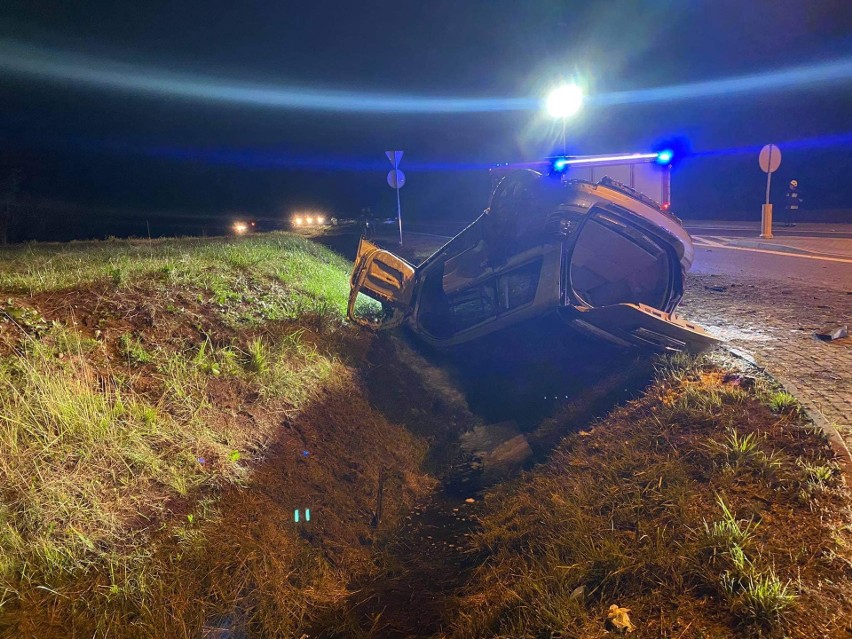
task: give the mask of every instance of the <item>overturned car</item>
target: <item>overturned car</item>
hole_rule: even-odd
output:
[[[565,180],[532,170],[519,170],[508,173],[495,187],[488,210],[418,267],[362,238],[352,274],[348,314],[352,321],[375,329],[407,325],[426,342],[436,346],[450,346],[473,340],[511,325],[549,313],[556,313],[569,325],[585,333],[625,347],[639,347],[661,351],[702,350],[718,341],[699,326],[673,316],[682,296],[684,275],[690,269],[694,253],[692,242],[679,220],[647,197],[607,177],[596,183],[580,180]],[[378,318],[356,314],[356,301],[360,292],[382,303],[384,313]]]

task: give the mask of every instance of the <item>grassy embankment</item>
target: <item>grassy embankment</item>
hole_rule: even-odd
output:
[[[330,637],[385,637],[384,615],[359,617],[365,593],[350,592],[350,584],[375,581],[377,597],[402,564],[379,553],[411,505],[435,483],[421,469],[430,435],[452,427],[465,400],[446,392],[434,401],[444,382],[406,374],[421,362],[405,363],[382,345],[385,384],[372,395],[360,376],[372,338],[343,324],[348,264],[314,244],[287,234],[238,240],[119,242],[12,248],[0,257],[0,637],[198,637],[206,621],[241,626],[257,637],[297,637],[307,628],[319,628]],[[540,467],[487,493],[484,503],[469,506],[480,528],[471,538],[446,540],[467,556],[461,587],[431,607],[443,617],[419,629],[424,637],[604,637],[609,605],[629,607],[636,637],[843,636],[848,622],[841,602],[851,599],[849,502],[825,442],[802,422],[793,399],[749,378],[729,377],[712,363],[679,358],[665,362],[649,392],[587,429],[568,435]],[[569,405],[529,434],[576,431]],[[380,467],[386,468],[384,519],[376,531],[370,525]],[[295,509],[311,508],[312,522],[293,523]],[[401,614],[416,628],[423,610],[405,609]],[[423,575],[412,573],[402,581],[416,585]]]
[[[448,621],[453,639],[488,637],[604,637],[619,630],[606,624],[610,606],[629,608],[634,637],[726,637],[737,636],[840,637],[849,631],[847,603],[852,595],[852,539],[849,522],[849,497],[822,432],[803,423],[794,397],[761,380],[728,376],[712,363],[678,356],[662,362],[656,381],[644,396],[625,405],[591,428],[567,436],[546,463],[518,480],[489,492],[479,514],[482,529],[468,549],[482,565],[460,593]]]
[[[371,519],[379,467],[387,468],[385,515],[379,534],[430,484],[419,468],[426,445],[370,407],[355,369],[370,339],[343,325],[350,265],[327,250],[297,237],[283,234],[237,240],[159,240],[13,247],[0,252],[0,556],[0,637],[195,637],[212,618],[235,619],[261,636],[290,636],[320,610],[343,599],[349,579],[370,567]],[[302,509],[300,525],[294,523],[294,509]],[[304,522],[304,508],[311,508],[311,523]]]

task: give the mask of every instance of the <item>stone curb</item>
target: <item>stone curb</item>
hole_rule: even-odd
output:
[[[847,487],[852,487],[852,454],[837,429],[816,409],[799,401],[807,417],[811,421],[824,432],[839,464],[841,473]],[[735,357],[742,359],[774,378],[787,392],[798,398],[800,394],[796,385],[788,380],[772,373],[749,354],[735,348],[724,346],[725,350]]]

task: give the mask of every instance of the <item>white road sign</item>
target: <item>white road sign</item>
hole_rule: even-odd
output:
[[[401,170],[397,169],[393,169],[388,173],[387,178],[388,185],[392,188],[397,189],[401,189],[404,185],[406,180],[405,175]]]
[[[394,168],[398,168],[402,157],[404,152],[400,150],[395,150],[391,151],[386,151],[386,155]]]
[[[761,169],[766,173],[773,173],[779,168],[781,161],[781,151],[775,144],[767,144],[761,150],[759,156],[759,164]]]

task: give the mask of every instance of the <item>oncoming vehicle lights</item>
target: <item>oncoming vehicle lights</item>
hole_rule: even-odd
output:
[[[295,227],[322,226],[326,224],[326,219],[324,215],[314,214],[306,214],[295,214],[291,219],[291,224]]]

